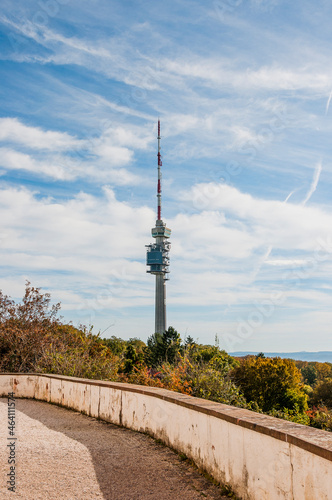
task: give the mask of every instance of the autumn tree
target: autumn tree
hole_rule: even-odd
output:
[[[297,408],[302,412],[307,409],[307,397],[301,389],[301,376],[300,372],[296,367],[294,361],[289,359],[273,358],[267,358],[257,357],[243,360],[239,366],[233,370],[233,378],[235,382],[240,388],[248,402],[252,401],[256,402],[263,412],[268,412],[274,409],[293,409]]]
[[[332,378],[332,364],[328,362],[323,362],[325,363],[319,362],[315,362],[314,365],[316,369],[317,373],[317,377],[319,381],[321,381],[327,378]]]

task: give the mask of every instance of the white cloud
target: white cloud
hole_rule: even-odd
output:
[[[219,210],[224,211],[234,218],[246,221],[252,235],[261,239],[262,243],[278,248],[290,249],[294,248],[307,250],[311,250],[316,246],[319,238],[326,238],[331,233],[332,215],[316,207],[310,207],[273,200],[267,200],[255,198],[247,193],[243,193],[236,188],[225,184],[211,183],[195,185],[190,191],[182,193],[181,197],[191,203],[194,208],[209,210]]]
[[[38,175],[47,176],[57,180],[70,180],[75,177],[75,173],[61,166],[61,159],[60,163],[52,162],[51,164],[49,159],[43,160],[36,160],[30,155],[5,148],[0,148],[0,166],[8,170],[25,170],[34,173]]]
[[[119,166],[128,164],[132,161],[133,157],[133,151],[131,151],[127,148],[113,146],[105,143],[94,146],[94,150],[95,154],[100,157],[100,160],[107,161],[110,166],[115,166],[113,165]]]
[[[45,131],[38,127],[27,126],[15,118],[0,118],[0,141],[10,142],[23,145],[31,149],[57,151],[64,151],[79,147],[81,143],[77,139],[64,132]]]
[[[100,137],[78,140],[65,133],[61,133],[50,131],[45,131],[39,128],[26,126],[16,119],[6,118],[0,120],[0,140],[4,145],[0,150],[0,167],[8,171],[13,170],[25,170],[35,174],[63,181],[89,177],[95,181],[110,183],[117,185],[127,185],[140,183],[141,179],[123,167],[134,163],[134,151],[127,146],[145,149],[149,143],[146,134],[139,133],[135,128],[127,131],[128,139],[126,143],[126,132],[124,128],[118,127],[114,129],[104,124],[106,128],[100,131]]]
[[[254,249],[261,244],[261,240],[256,238],[243,224],[230,224],[226,222],[225,217],[216,211],[206,211],[199,214],[190,215],[178,214],[170,223],[176,239],[180,241],[177,247],[174,244],[173,253],[177,257],[182,255],[191,264],[196,261],[200,261],[200,266],[204,266],[212,267],[214,262],[226,257],[230,259],[241,259],[249,257]]]
[[[301,267],[306,266],[308,261],[304,259],[269,259],[264,261],[264,263],[271,266],[284,267],[288,268]]]
[[[38,199],[27,189],[1,189],[0,206],[3,237],[0,241],[0,252],[2,265],[7,270],[2,279],[8,280],[14,269],[19,281],[24,276],[38,286],[44,282],[51,288],[69,290],[72,295],[65,295],[61,298],[65,309],[75,308],[87,301],[93,302],[93,308],[101,309],[107,307],[128,307],[152,300],[144,297],[144,283],[148,278],[145,272],[145,246],[149,237],[148,230],[154,213],[145,207],[136,208],[117,200],[112,190],[105,187],[103,198],[98,198],[82,193],[67,201],[60,202],[50,199]]]

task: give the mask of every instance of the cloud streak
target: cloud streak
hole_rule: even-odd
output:
[[[316,191],[322,170],[322,164],[320,161],[316,166],[314,173],[313,179],[308,192],[305,198],[302,203],[302,205],[306,205],[306,204],[310,199],[315,191]]]

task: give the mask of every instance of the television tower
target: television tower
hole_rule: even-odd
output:
[[[168,280],[169,266],[169,251],[171,246],[169,241],[167,241],[171,234],[171,230],[167,228],[161,217],[161,165],[162,167],[160,140],[161,140],[160,129],[160,120],[158,120],[158,155],[158,172],[157,195],[157,218],[155,227],[151,229],[152,236],[155,240],[155,243],[147,245],[147,265],[149,268],[147,272],[156,275],[155,306],[155,333],[159,333],[163,334],[166,330],[166,281]]]

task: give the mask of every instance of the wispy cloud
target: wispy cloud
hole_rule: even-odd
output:
[[[317,164],[314,173],[313,179],[308,192],[305,198],[302,203],[302,205],[305,205],[310,199],[313,193],[316,191],[317,187],[320,177],[322,170],[322,163],[320,162],[318,163]]]

